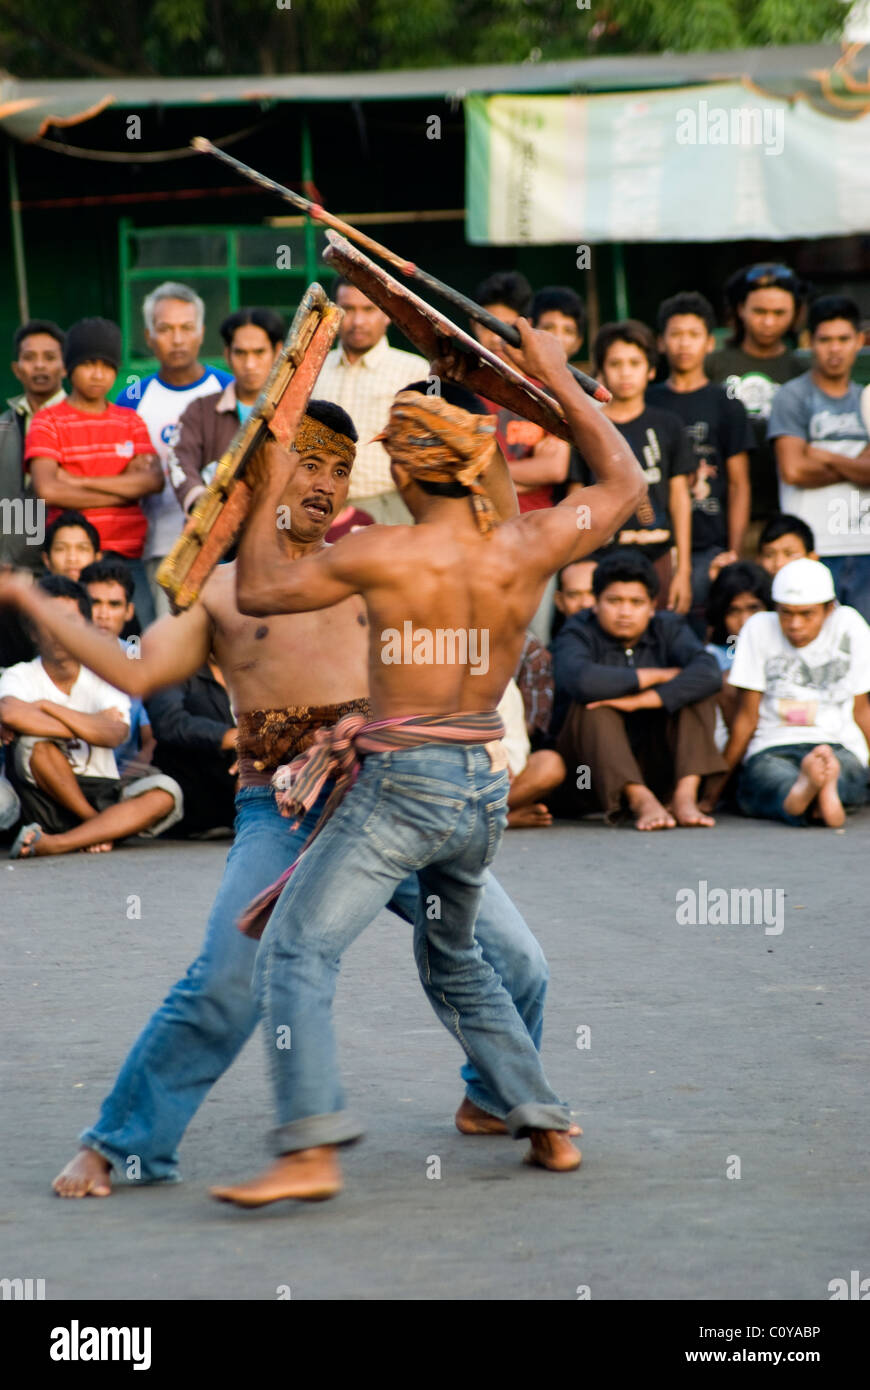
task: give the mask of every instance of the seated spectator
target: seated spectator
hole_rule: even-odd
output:
[[[550,748],[532,752],[526,721],[526,711],[522,695],[516,681],[510,680],[498,707],[506,732],[503,741],[508,763],[510,786],[508,797],[508,827],[531,828],[552,825],[552,815],[543,799],[565,780],[565,768],[560,755]]]
[[[556,588],[554,592],[554,601],[555,611],[552,630],[553,639],[557,635],[564,623],[565,618],[583,610],[594,606],[595,600],[592,590],[592,578],[598,562],[597,558],[586,559],[566,565],[556,576]]]
[[[49,506],[49,523],[62,509],[75,508],[84,512],[99,534],[100,545],[118,551],[132,570],[136,587],[136,607],[144,627],[155,617],[142,556],[148,523],[140,499],[163,489],[163,473],[143,420],[133,410],[110,403],[106,398],[115,381],[121,360],[121,330],[108,320],[93,317],[74,324],[65,337],[64,360],[71,387],[69,398],[36,413],[25,443],[25,459],[30,463],[34,492]]]
[[[0,749],[0,837],[15,826],[20,818],[20,802],[16,792],[7,779],[3,769],[3,753]]]
[[[235,819],[236,753],[237,732],[222,673],[213,658],[185,682],[154,694],[145,704],[156,742],[152,764],[180,785],[184,794],[184,816],[173,833],[180,837],[198,836],[220,828],[232,828]]]
[[[94,626],[117,640],[131,659],[135,659],[138,652],[137,646],[124,641],[122,633],[135,617],[133,580],[129,570],[120,560],[103,559],[90,564],[81,572],[80,581],[88,592],[92,606],[92,619]],[[150,763],[155,743],[143,702],[139,697],[130,697],[130,731],[128,739],[115,750],[115,760],[120,773],[129,773],[133,765],[141,776]]]
[[[834,581],[827,567],[814,559],[797,559],[778,571],[771,587],[776,613],[758,613],[747,621],[740,634],[729,680],[740,696],[724,758],[730,770],[739,769],[736,793],[737,807],[743,815],[780,820],[795,826],[819,821],[830,827],[843,826],[847,807],[862,805],[866,798],[870,717],[870,628],[853,608],[835,605]]]
[[[115,842],[132,835],[157,836],[182,817],[181,788],[164,776],[153,776],[126,783],[120,780],[112,751],[127,738],[129,723],[129,699],[80,664],[36,623],[37,658],[10,668],[0,678],[0,722],[14,733],[11,765],[25,823],[9,853],[12,858],[61,854],[84,848],[93,852],[111,850]],[[91,602],[83,586],[62,576],[48,575],[37,584],[57,604],[63,604],[68,616],[84,624],[90,620]]]
[[[798,558],[818,559],[812,530],[803,520],[787,514],[777,514],[766,523],[759,536],[758,547],[758,563],[772,579],[784,565]]]
[[[657,357],[654,334],[645,325],[635,320],[605,324],[596,336],[592,353],[597,374],[611,392],[612,400],[602,408],[629,445],[643,468],[654,518],[651,524],[642,524],[634,514],[613,539],[615,546],[637,549],[653,562],[660,580],[658,607],[667,607],[686,614],[691,606],[692,534],[692,506],[688,481],[696,466],[682,419],[671,410],[645,404],[645,391],[655,376]],[[573,449],[569,479],[586,487],[595,481],[581,456]],[[671,565],[674,551],[677,564]]]
[[[717,663],[679,614],[655,611],[658,582],[652,562],[636,552],[616,550],[599,562],[593,580],[595,607],[568,618],[553,648],[558,728],[561,709],[568,706],[556,745],[569,771],[565,789],[579,814],[598,808],[612,824],[626,803],[638,830],[648,831],[683,826],[713,826],[713,820],[700,811],[697,800],[702,777],[722,771],[725,765],[714,744],[716,696],[722,682]]]
[[[78,581],[82,570],[101,558],[100,539],[97,529],[81,512],[68,509],[57,515],[47,529],[42,556],[45,567],[50,573],[62,575],[74,581]]]
[[[717,748],[724,749],[736,709],[737,693],[730,683],[729,674],[734,659],[737,637],[750,616],[772,608],[769,575],[758,566],[747,562],[737,562],[723,568],[712,584],[707,603],[707,620],[710,628],[707,650],[714,655],[722,673],[722,688],[717,698],[718,707],[716,738]]]
[[[537,291],[533,296],[529,316],[533,327],[551,333],[559,339],[565,351],[566,359],[570,362],[576,357],[583,343],[586,318],[583,301],[575,291],[566,286],[548,286]]]

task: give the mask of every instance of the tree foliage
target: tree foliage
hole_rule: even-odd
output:
[[[39,6],[26,6],[19,0],[0,0],[0,66],[21,77],[72,77],[86,75],[154,75],[167,76],[346,71],[495,62],[532,62],[612,53],[708,50],[838,39],[849,10],[848,0],[644,0],[589,0],[589,8],[581,8],[581,0],[353,0],[152,0],[90,0],[80,5],[66,0],[40,0]]]

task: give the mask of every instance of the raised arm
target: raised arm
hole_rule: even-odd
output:
[[[563,409],[575,444],[597,479],[596,483],[564,500],[558,507],[528,514],[519,521],[539,543],[531,542],[536,554],[529,557],[542,563],[545,570],[554,570],[589,553],[607,541],[632,514],[647,492],[643,473],[627,442],[606,416],[581,389],[569,371],[562,350],[552,334],[532,329],[522,318],[515,323],[522,339],[522,349],[505,348],[506,355],[522,370],[542,383]]]
[[[283,546],[278,525],[279,510],[289,482],[297,468],[305,465],[298,455],[288,453],[273,441],[268,441],[246,469],[246,482],[254,487],[252,504],[239,545],[236,570],[238,608],[244,615],[257,616],[312,610],[332,606],[359,591],[349,576],[347,557],[353,557],[370,532],[384,533],[388,528],[373,525],[344,537],[340,546],[329,546],[300,558],[293,558]]]
[[[67,616],[62,607],[34,586],[17,577],[0,575],[0,604],[16,607],[24,616],[36,622],[60,642],[79,661],[113,686],[131,695],[145,697],[160,688],[186,680],[208,659],[212,635],[210,618],[204,605],[199,602],[183,614],[163,617],[149,627],[142,638],[139,657],[128,657],[115,638],[109,637],[94,627]]]

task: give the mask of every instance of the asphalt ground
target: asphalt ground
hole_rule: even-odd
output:
[[[254,1039],[197,1113],[182,1147],[183,1184],[118,1188],[109,1200],[59,1201],[50,1181],[75,1149],[139,1029],[198,950],[206,913],[220,878],[227,844],[135,843],[111,853],[0,865],[2,1116],[0,1120],[0,1278],[45,1278],[47,1299],[302,1300],[577,1300],[827,1300],[832,1279],[870,1274],[870,1124],[866,1088],[870,1047],[868,891],[870,808],[836,832],[722,818],[715,831],[683,830],[648,835],[591,823],[508,833],[495,868],[541,941],[552,969],[543,1057],[553,1087],[570,1101],[584,1129],[582,1169],[554,1176],[521,1165],[525,1142],[461,1137],[451,1119],[461,1095],[458,1048],[437,1022],[417,983],[407,926],[383,913],[346,956],[335,1009],[348,1099],[368,1124],[367,1138],[342,1154],[346,1190],[332,1202],[240,1212],[208,1198],[209,1183],[252,1174],[265,1164],[270,1115],[260,1039]],[[769,923],[710,925],[686,921],[688,897],[716,889],[771,889]],[[141,898],[141,920],[127,917],[131,894]]]

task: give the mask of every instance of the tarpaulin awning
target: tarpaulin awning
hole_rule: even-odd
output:
[[[266,75],[214,78],[144,78],[123,76],[65,80],[20,80],[8,74],[0,75],[0,121],[8,133],[21,140],[36,139],[51,127],[77,125],[110,108],[134,110],[157,106],[189,106],[460,98],[472,93],[590,93],[649,90],[733,81],[744,82],[763,92],[789,99],[800,97],[833,114],[853,116],[870,107],[870,53],[865,46],[832,44],[782,46],[703,53],[624,55],[522,64],[495,64],[363,73]]]

